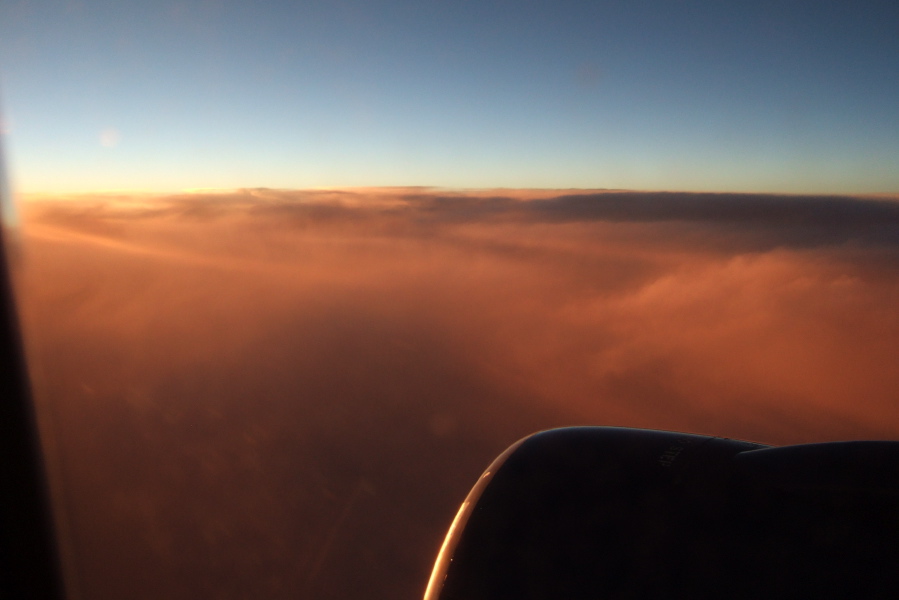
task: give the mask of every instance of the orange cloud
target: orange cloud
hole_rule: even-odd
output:
[[[560,425],[595,424],[677,429],[778,443],[855,438],[898,438],[899,353],[899,205],[889,200],[725,195],[482,191],[474,193],[402,188],[386,190],[250,190],[136,199],[112,196],[27,203],[23,208],[26,267],[22,296],[36,388],[58,446],[83,592],[89,598],[189,598],[231,595],[383,598],[418,597],[452,512],[482,468],[509,443],[533,430]]]

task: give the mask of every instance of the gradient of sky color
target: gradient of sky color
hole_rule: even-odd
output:
[[[259,2],[215,1],[175,2],[7,0],[0,5],[0,81],[12,183],[22,193],[125,189],[173,190],[195,188],[426,185],[453,187],[564,187],[839,193],[897,193],[899,186],[899,5],[894,1],[687,2],[400,1]]]

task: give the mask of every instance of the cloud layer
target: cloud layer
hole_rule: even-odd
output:
[[[22,298],[35,381],[48,429],[53,435],[79,586],[88,598],[420,598],[433,558],[456,507],[488,461],[516,439],[540,428],[589,423],[671,429],[781,443],[858,438],[899,438],[899,204],[885,199],[614,192],[584,194],[498,191],[468,194],[404,188],[338,191],[249,190],[152,198],[107,196],[41,200],[23,206],[25,258]]]

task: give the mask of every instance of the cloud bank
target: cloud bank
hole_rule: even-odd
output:
[[[252,190],[157,197],[99,196],[35,201],[23,206],[25,260],[21,295],[36,387],[56,454],[79,588],[88,598],[417,598],[423,593],[428,571],[456,507],[488,461],[516,439],[538,429],[581,423],[681,430],[778,443],[861,438],[899,439],[899,203],[887,199],[667,193],[498,191],[471,193],[399,188],[337,191]]]

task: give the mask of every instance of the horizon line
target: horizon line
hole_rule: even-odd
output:
[[[846,197],[878,200],[899,201],[899,192],[889,193],[845,193],[754,191],[722,191],[675,189],[550,187],[468,187],[405,185],[385,185],[381,186],[317,186],[288,188],[259,186],[237,187],[197,187],[168,190],[152,190],[144,188],[111,188],[77,191],[17,191],[10,194],[15,202],[27,202],[57,200],[78,200],[108,198],[159,199],[182,195],[215,195],[263,192],[298,192],[341,193],[384,195],[403,193],[444,194],[465,196],[490,195],[505,195],[524,200],[559,195],[580,195],[613,193],[642,194],[679,194],[747,196],[806,197]]]

